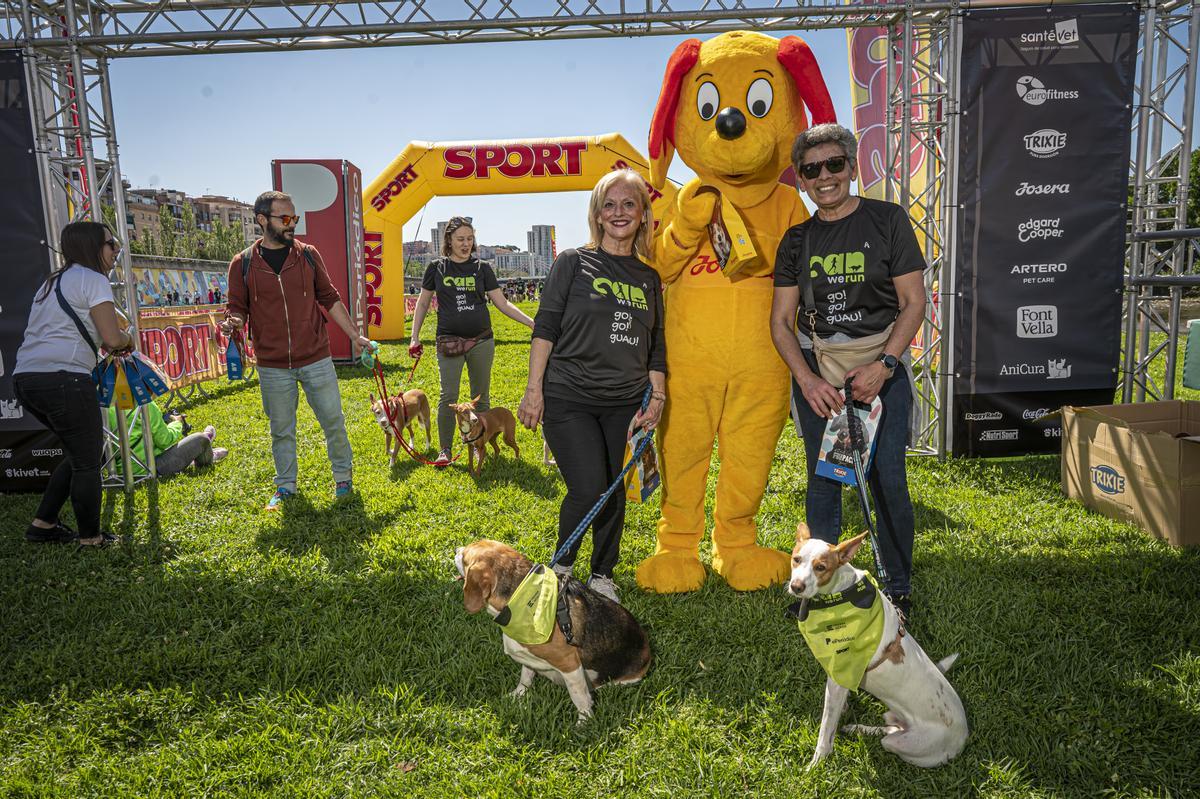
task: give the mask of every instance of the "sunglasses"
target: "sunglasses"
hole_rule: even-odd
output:
[[[267,218],[276,218],[281,220],[285,226],[297,224],[301,217],[297,215],[276,215],[266,214]]]
[[[121,250],[122,246],[120,242],[114,239],[107,239],[104,243],[110,247],[116,252],[118,252]]]
[[[817,178],[820,174],[823,167],[827,168],[830,174],[840,174],[844,169],[848,160],[846,156],[835,156],[824,160],[812,163],[806,163],[801,166],[800,172],[805,179],[811,180]]]

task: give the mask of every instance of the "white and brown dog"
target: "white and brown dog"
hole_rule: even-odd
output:
[[[510,695],[517,699],[525,694],[538,674],[567,688],[581,723],[591,717],[593,704],[591,689],[607,683],[635,684],[647,673],[652,659],[648,638],[639,624],[625,608],[590,589],[575,577],[567,577],[564,589],[559,591],[559,602],[566,601],[569,609],[571,643],[559,623],[555,624],[550,638],[543,644],[525,646],[502,633],[504,652],[521,666],[520,681]],[[481,540],[456,550],[455,565],[464,584],[464,606],[470,614],[485,608],[494,620],[506,609],[509,599],[533,566],[531,560],[507,545],[491,540]]]
[[[915,766],[932,767],[944,764],[962,752],[969,732],[962,701],[944,675],[957,657],[956,653],[935,664],[905,629],[900,614],[880,591],[877,599],[883,603],[883,633],[859,685],[889,707],[882,726],[848,725],[842,731],[882,736],[882,747]],[[865,538],[865,533],[834,546],[810,536],[807,525],[798,525],[788,592],[806,601],[822,595],[844,594],[863,579],[866,574],[849,563]],[[824,706],[816,750],[810,763],[811,768],[831,752],[836,728],[850,691],[830,677],[826,681]]]
[[[420,389],[411,389],[400,395],[389,397],[385,403],[382,399],[376,399],[373,393],[369,395],[371,409],[378,423],[386,435],[385,448],[389,455],[389,466],[395,466],[398,454],[401,447],[399,438],[395,437],[392,424],[389,420],[389,414],[394,421],[396,429],[408,433],[412,449],[416,450],[416,437],[412,426],[415,421],[424,427],[426,452],[431,446],[430,419],[430,406],[426,394]]]

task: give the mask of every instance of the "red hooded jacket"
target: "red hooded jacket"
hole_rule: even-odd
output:
[[[330,309],[342,299],[331,282],[319,252],[296,239],[278,276],[259,253],[260,238],[251,247],[252,256],[247,278],[243,281],[242,257],[240,253],[232,260],[228,269],[226,316],[235,315],[248,319],[257,365],[271,368],[299,368],[331,356],[325,316],[319,308]],[[305,248],[314,257],[311,267],[303,252]]]

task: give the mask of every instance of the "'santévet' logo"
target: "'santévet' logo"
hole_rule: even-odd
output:
[[[1016,335],[1021,338],[1044,338],[1057,336],[1058,330],[1058,322],[1057,305],[1031,305],[1019,307],[1016,314]]]
[[[604,278],[596,278],[593,282],[593,289],[601,295],[614,297],[619,304],[636,308],[642,310],[648,310],[647,298],[643,289],[629,284]]]
[[[1044,43],[1062,45],[1076,44],[1079,40],[1078,19],[1073,18],[1057,22],[1054,29],[1021,34],[1018,41],[1023,44],[1040,44]]]
[[[1032,76],[1026,75],[1019,78],[1016,83],[1016,90],[1019,96],[1025,103],[1036,106],[1040,106],[1049,101],[1075,100],[1079,98],[1080,94],[1078,90],[1067,90],[1049,89],[1045,87],[1041,80]]]
[[[1036,158],[1052,158],[1057,156],[1067,143],[1067,134],[1052,128],[1045,128],[1023,136],[1024,144],[1029,154]]]
[[[1031,184],[1026,182],[1022,182],[1014,192],[1014,196],[1041,195],[1070,194],[1071,184],[1067,183],[1061,184]]]
[[[372,207],[377,211],[383,211],[390,202],[393,197],[397,196],[418,177],[412,165],[407,165],[401,170],[394,177],[371,201]]]
[[[1091,472],[1092,483],[1103,492],[1110,495],[1114,495],[1125,492],[1125,478],[1113,467],[1106,465],[1092,467]]]
[[[509,178],[582,175],[582,154],[588,147],[586,141],[527,145],[481,146],[449,147],[444,152],[444,176],[451,179],[488,178],[492,169]]]

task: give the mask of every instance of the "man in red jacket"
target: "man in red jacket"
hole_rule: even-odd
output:
[[[323,430],[335,482],[335,497],[344,497],[352,492],[352,454],[345,428],[339,388],[321,308],[352,339],[354,355],[371,341],[356,330],[316,248],[295,240],[294,229],[299,220],[290,195],[273,191],[260,194],[254,205],[255,218],[264,235],[250,247],[251,257],[243,278],[243,255],[236,256],[229,265],[225,317],[222,328],[227,334],[243,328],[248,317],[264,408],[270,423],[276,487],[266,509],[273,510],[296,493],[297,465],[295,428],[299,385],[303,386],[306,399]]]

